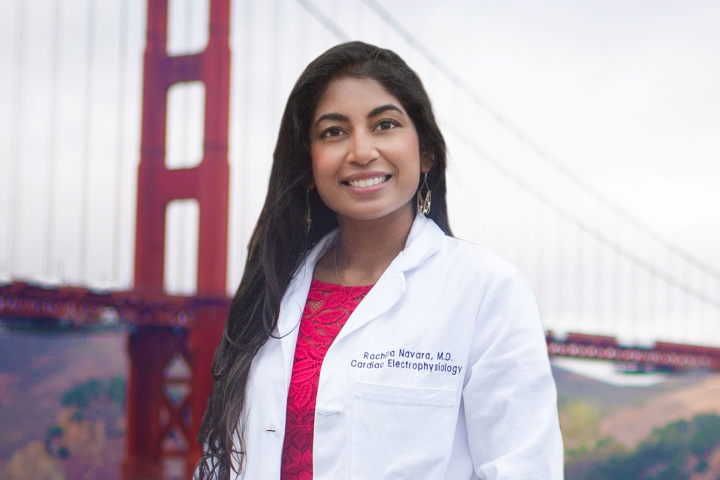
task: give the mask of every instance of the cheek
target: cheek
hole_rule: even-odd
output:
[[[311,164],[313,176],[316,177],[321,173],[325,164],[321,149],[311,148],[310,154],[311,156]]]
[[[322,184],[323,182],[327,182],[327,177],[331,174],[328,163],[324,162],[322,158],[313,158],[312,167],[312,173],[313,179],[317,187],[318,183]]]
[[[331,146],[319,144],[312,144],[310,150],[311,159],[313,170],[327,170],[334,164],[333,159],[336,155],[333,154],[333,150]]]
[[[414,132],[407,132],[407,134],[400,137],[394,147],[395,152],[402,158],[407,161],[410,161],[420,164],[420,155],[419,140]]]
[[[336,185],[337,171],[337,163],[332,160],[332,156],[328,154],[327,150],[321,149],[311,149],[312,169],[312,177],[314,186],[323,201],[327,204],[327,198],[325,198],[329,191]]]
[[[403,165],[398,165],[401,174],[406,173],[405,177],[408,177],[414,181],[415,177],[418,177],[421,171],[421,158],[419,150],[419,145],[416,139],[411,137],[404,140],[401,145],[398,145],[398,149],[396,151],[396,156]]]

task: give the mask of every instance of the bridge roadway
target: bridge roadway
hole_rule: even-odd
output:
[[[189,328],[202,309],[229,308],[231,299],[227,297],[174,296],[166,295],[142,295],[132,291],[101,291],[84,288],[38,285],[25,282],[14,281],[0,286],[0,319],[10,323],[31,320],[59,321],[66,328],[98,327],[120,325],[133,325],[184,328]],[[697,368],[720,370],[720,348],[658,342],[649,347],[621,346],[614,337],[573,333],[561,336],[548,331],[546,337],[549,356],[602,360],[651,369],[679,371]]]

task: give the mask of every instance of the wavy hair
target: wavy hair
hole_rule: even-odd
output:
[[[243,470],[245,443],[240,420],[245,407],[245,394],[250,368],[254,357],[276,330],[281,300],[293,276],[310,247],[337,226],[336,216],[322,201],[314,188],[310,194],[312,227],[309,233],[305,233],[306,186],[312,175],[309,141],[311,123],[317,106],[329,83],[334,79],[348,77],[375,80],[400,102],[413,122],[419,139],[420,153],[434,159],[428,175],[428,184],[432,191],[432,208],[429,215],[447,235],[451,235],[446,207],[446,145],[435,119],[430,100],[418,76],[397,54],[389,50],[357,41],[338,45],[328,50],[309,64],[292,89],[282,119],[275,149],[266,200],[249,243],[247,261],[242,278],[229,310],[222,337],[215,355],[212,369],[213,387],[198,436],[203,452],[196,478],[227,480],[237,464]]]

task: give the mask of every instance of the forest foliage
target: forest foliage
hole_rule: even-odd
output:
[[[121,415],[124,409],[125,397],[125,379],[119,375],[108,379],[102,379],[94,378],[74,386],[62,394],[61,403],[62,407],[70,407],[75,409],[71,416],[72,421],[78,423],[88,420],[93,421],[100,419],[108,420],[105,424],[106,433],[111,439],[123,433],[113,426],[113,419]],[[47,452],[52,456],[62,459],[66,458],[71,454],[63,443],[64,429],[58,425],[53,425],[48,428],[44,441]]]
[[[705,472],[708,468],[708,458],[711,453],[720,447],[720,416],[715,413],[697,415],[689,421],[681,420],[671,423],[664,427],[655,429],[649,438],[642,442],[631,452],[620,448],[602,448],[610,445],[612,439],[607,439],[604,444],[598,444],[595,452],[590,452],[583,458],[576,455],[571,457],[566,467],[567,480],[612,480],[627,479],[650,480],[689,480],[693,472]]]

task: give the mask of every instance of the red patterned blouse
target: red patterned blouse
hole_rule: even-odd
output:
[[[373,286],[347,287],[326,283],[313,279],[301,321],[288,397],[285,435],[282,458],[281,480],[313,480],[313,466],[312,455],[315,409],[320,370],[325,354],[353,311]]]

